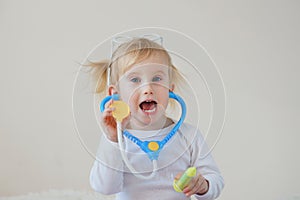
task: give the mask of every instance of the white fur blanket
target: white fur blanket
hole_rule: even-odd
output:
[[[0,200],[113,200],[115,196],[104,196],[94,192],[83,191],[65,190],[51,190],[47,191],[38,193],[30,193],[26,195],[13,196],[9,197],[0,197]]]

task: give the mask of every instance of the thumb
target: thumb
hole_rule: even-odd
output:
[[[181,172],[179,173],[175,176],[175,180],[179,180],[183,173]]]

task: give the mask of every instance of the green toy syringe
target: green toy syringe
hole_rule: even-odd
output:
[[[174,190],[178,192],[182,192],[184,188],[188,185],[191,180],[196,174],[196,168],[194,167],[189,167],[180,178],[179,180],[174,180],[173,185]]]

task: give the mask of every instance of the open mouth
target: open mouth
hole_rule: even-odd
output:
[[[145,100],[147,101],[142,101],[144,102],[140,103],[139,107],[145,112],[147,113],[151,113],[155,111],[157,107],[157,102],[152,100]]]

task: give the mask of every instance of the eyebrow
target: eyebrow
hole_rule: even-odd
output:
[[[141,75],[141,73],[137,72],[130,72],[126,74],[126,77],[131,76],[137,75]],[[155,71],[154,74],[159,74],[160,73],[164,75],[168,75],[163,71],[159,70],[160,71]]]
[[[126,75],[126,77],[137,75],[140,75],[140,73],[135,72],[132,72],[124,74]]]
[[[158,70],[160,71],[154,72],[157,73],[163,73],[161,74],[167,75],[164,71]]]

